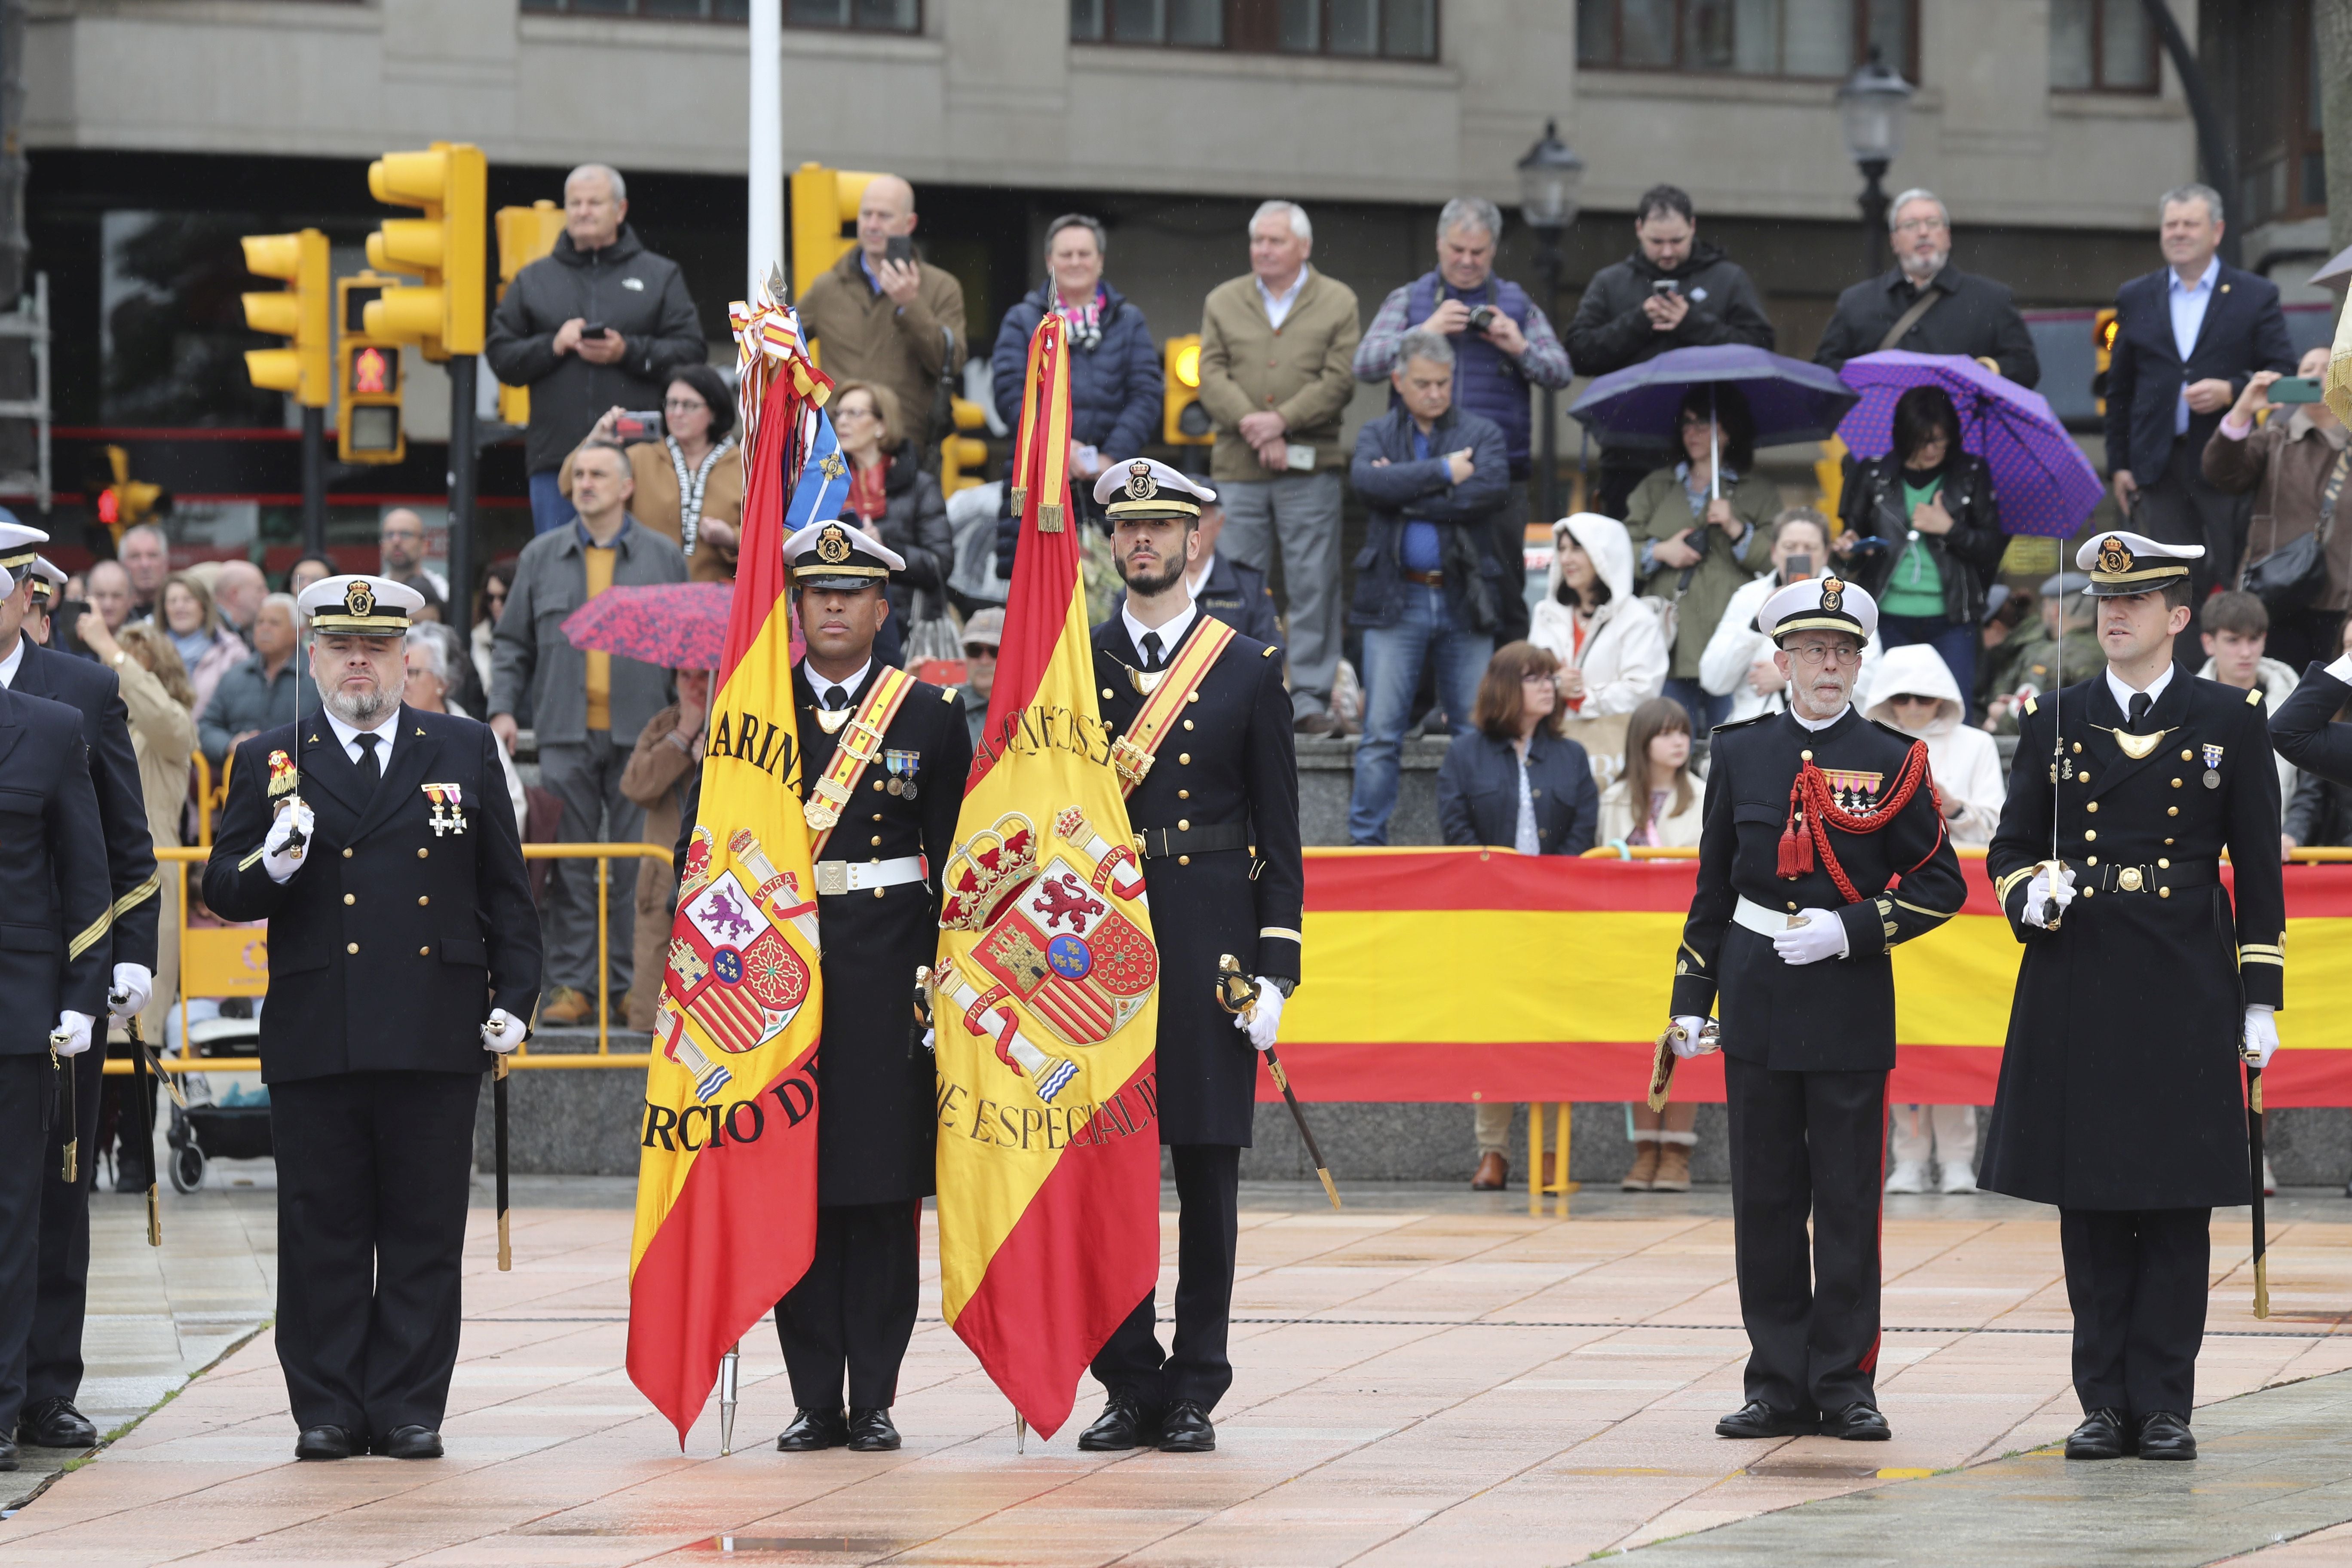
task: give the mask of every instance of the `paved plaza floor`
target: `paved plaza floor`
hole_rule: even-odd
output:
[[[2272,1318],[2252,1319],[2243,1210],[2219,1216],[2197,1426],[2210,1457],[2195,1465],[2069,1466],[2042,1451],[2075,1422],[2054,1211],[1991,1197],[1892,1199],[1885,1226],[1886,1339],[1879,1388],[1893,1442],[1719,1441],[1712,1421],[1738,1404],[1741,1357],[1727,1196],[1587,1194],[1531,1217],[1524,1195],[1360,1186],[1335,1214],[1314,1185],[1244,1187],[1232,1391],[1218,1409],[1217,1454],[1080,1456],[1074,1437],[1099,1404],[1088,1381],[1071,1427],[1017,1454],[1009,1408],[940,1320],[928,1223],[924,1304],[895,1412],[908,1446],[897,1455],[777,1455],[771,1444],[792,1407],[772,1330],[747,1336],[737,1452],[719,1458],[715,1404],[679,1449],[624,1373],[629,1183],[551,1177],[518,1184],[513,1272],[497,1272],[489,1213],[478,1205],[469,1239],[466,1327],[440,1461],[299,1465],[267,1317],[275,1266],[271,1193],[166,1194],[166,1247],[149,1250],[135,1199],[99,1200],[89,1406],[110,1427],[176,1388],[177,1394],[0,1522],[0,1563],[625,1564],[656,1561],[849,1564],[1558,1564],[1622,1551],[1683,1563],[2203,1563],[2251,1552],[2266,1564],[2352,1563],[2352,1203],[2330,1193],[2287,1194],[2273,1209]],[[1163,1313],[1176,1240],[1172,1211],[1163,1215]]]

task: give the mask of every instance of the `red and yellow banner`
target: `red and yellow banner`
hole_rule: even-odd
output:
[[[992,707],[941,883],[946,896],[933,1005],[939,1083],[938,1201],[942,1314],[1024,1418],[1049,1437],[1070,1415],[1078,1378],[1114,1329],[1153,1288],[1159,1267],[1159,1144],[1153,1074],[1158,961],[1139,867],[1097,699],[1076,528],[1066,524],[1068,390],[1064,323],[1049,313],[1032,340],[1019,463],[1023,520]]]
[[[721,1356],[802,1278],[813,1253],[816,1212],[817,1093],[814,1067],[824,1008],[810,834],[791,780],[799,762],[787,603],[785,473],[798,472],[828,383],[804,359],[794,323],[763,292],[756,309],[734,308],[741,351],[747,481],[740,566],[710,724],[696,828],[680,885],[647,1079],[631,1273],[627,1367],[633,1382],[684,1436],[708,1399]]]
[[[1303,984],[1285,1011],[1282,1057],[1294,1088],[1305,1100],[1391,1101],[1637,1100],[1646,1085],[1654,1038],[1664,1025],[1675,953],[1696,883],[1696,860],[1587,860],[1465,850],[1308,850]],[[1991,1103],[2022,950],[1998,906],[1980,858],[1962,860],[1969,894],[1962,913],[1931,934],[1895,949],[1898,1057],[1889,1094],[1895,1102]],[[2287,867],[2286,1006],[2278,1018],[2283,1047],[2263,1078],[2268,1106],[2352,1105],[2352,1044],[2340,1022],[2352,1013],[2352,865]],[[1722,1100],[1720,1058],[1683,1062],[1675,1078],[1675,1099]],[[1279,1098],[1262,1075],[1259,1099]]]

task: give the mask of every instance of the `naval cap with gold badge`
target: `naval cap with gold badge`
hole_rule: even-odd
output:
[[[818,588],[851,591],[885,585],[891,574],[907,570],[904,559],[850,522],[836,519],[810,523],[793,534],[783,545],[783,555],[796,589]]]
[[[29,571],[32,580],[32,599],[35,604],[45,607],[60,601],[68,574],[45,557],[37,555],[30,564]]]
[[[2076,552],[2075,565],[2091,577],[2085,592],[2091,596],[2129,596],[2158,590],[2173,580],[2186,580],[2190,574],[2190,563],[2205,556],[2203,546],[2164,544],[2131,531],[2102,532],[2086,541]]]
[[[0,508],[0,567],[7,570],[15,582],[23,582],[37,555],[38,547],[50,540],[47,531],[22,523],[7,509]]]
[[[377,575],[350,574],[325,578],[310,585],[299,595],[298,605],[317,636],[400,637],[411,627],[413,613],[422,608],[426,601],[417,590]]]
[[[1139,458],[1110,463],[1097,478],[1093,493],[1097,504],[1104,506],[1114,526],[1120,519],[1198,519],[1202,505],[1216,501],[1216,492],[1166,464],[1152,459]]]
[[[1843,631],[1866,643],[1876,628],[1879,612],[1874,597],[1858,586],[1832,574],[1793,582],[1770,595],[1758,612],[1756,626],[1780,645],[1794,632],[1808,630]]]

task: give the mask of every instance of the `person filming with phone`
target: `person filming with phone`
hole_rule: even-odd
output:
[[[913,237],[919,222],[913,187],[898,174],[873,175],[858,198],[856,243],[829,269],[805,283],[798,307],[803,331],[819,345],[824,371],[837,384],[855,379],[887,386],[898,398],[908,425],[898,435],[912,442],[925,473],[938,471],[943,380],[959,375],[968,352],[965,300],[956,276],[917,258]]]
[[[2318,395],[2331,352],[2325,344],[2306,352],[2292,379],[2271,370],[2256,371],[2203,447],[2200,466],[2205,481],[2226,495],[2255,494],[2245,542],[2246,564],[2239,585],[2263,598],[2270,617],[2267,651],[2294,668],[2334,656],[2347,609],[2352,609],[2352,531],[2336,526],[2336,514],[2352,464],[2352,447],[2344,426]]]

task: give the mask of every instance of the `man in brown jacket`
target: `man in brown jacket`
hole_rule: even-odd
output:
[[[897,395],[927,472],[937,470],[939,432],[929,428],[943,367],[961,367],[967,347],[964,301],[960,283],[950,273],[920,260],[892,259],[888,254],[891,240],[911,236],[919,223],[911,184],[897,175],[882,174],[873,178],[860,197],[857,242],[833,268],[804,284],[798,308],[804,333],[818,343],[820,366],[836,383],[857,378],[887,385]]]
[[[1295,722],[1301,732],[1332,733],[1341,727],[1328,707],[1339,654],[1344,606],[1340,593],[1341,419],[1354,389],[1352,361],[1361,334],[1358,298],[1349,288],[1311,268],[1312,230],[1307,213],[1293,202],[1276,200],[1262,204],[1249,225],[1251,273],[1219,285],[1205,300],[1200,360],[1200,401],[1216,425],[1211,468],[1227,520],[1220,548],[1242,563],[1270,576],[1277,541],[1282,552],[1287,614],[1287,655]]]
[[[2347,611],[2352,609],[2352,529],[2330,515],[2351,498],[2342,494],[2352,468],[2352,444],[2341,421],[2321,402],[2290,405],[2272,405],[2268,394],[2279,373],[2258,370],[2205,447],[2200,465],[2205,480],[2227,494],[2258,491],[2246,535],[2242,573],[2252,573],[2268,557],[2326,523],[2326,581],[2303,609],[2273,615],[2267,651],[2294,668],[2335,657]],[[2325,345],[2307,351],[2297,368],[2299,376],[2325,379],[2330,352]],[[2253,420],[2266,407],[2272,416],[2257,429]]]

